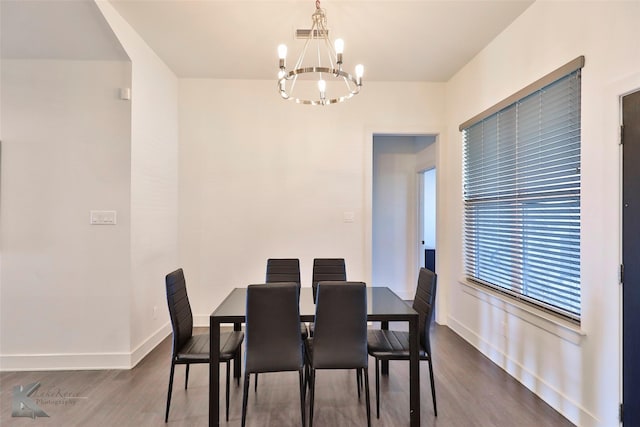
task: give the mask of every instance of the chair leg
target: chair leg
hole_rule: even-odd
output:
[[[367,420],[367,427],[371,427],[370,398],[369,383],[368,372],[368,368],[363,368],[364,373],[365,389],[366,406]]]
[[[242,414],[242,416],[241,423],[242,427],[245,427],[246,419],[247,403],[248,399],[249,381],[250,375],[249,373],[245,373],[243,392]]]
[[[258,372],[257,374],[256,372],[255,377],[254,392],[257,392],[258,380]]]
[[[309,379],[309,368],[306,364],[303,369],[304,377],[304,395],[303,397],[305,400],[306,403],[306,396],[307,390],[310,386]]]
[[[185,390],[187,389],[188,383],[189,372],[190,364],[186,364],[185,382]]]
[[[306,393],[306,387],[309,386],[309,363],[308,356],[306,348],[306,345],[303,345],[302,349],[303,353],[303,367],[304,371],[305,391],[305,395]]]
[[[428,361],[430,377],[432,396],[434,410],[434,414],[437,418],[437,416],[436,395],[434,377],[432,363],[431,359],[429,357]]]
[[[302,421],[302,427],[305,427],[306,423],[305,416],[305,404],[306,384],[306,380],[304,377],[304,368],[300,368],[299,372],[300,392],[301,417]]]
[[[315,382],[315,369],[311,368],[310,392],[310,401],[309,422],[309,427],[313,427],[314,407]]]
[[[375,378],[376,406],[377,416],[378,420],[380,418],[379,414],[380,410],[380,384],[379,386],[380,378],[379,380],[380,373],[379,360],[377,357],[375,360]]]
[[[360,369],[356,369],[356,377],[358,400],[360,400],[361,394],[361,389],[362,373]]]
[[[174,362],[172,360],[170,371],[170,375],[168,389],[167,401],[166,408],[165,419],[165,423],[169,422],[168,421],[168,418],[172,393],[172,387],[174,374],[175,366]]]
[[[229,408],[230,386],[230,361],[229,359],[226,363],[226,416],[226,420],[228,423],[229,419]]]
[[[234,375],[236,380],[236,384],[239,386],[240,385],[241,371],[242,362],[241,361],[241,346],[239,346],[235,356],[234,359]]]

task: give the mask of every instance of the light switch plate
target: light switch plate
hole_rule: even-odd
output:
[[[116,225],[117,219],[116,211],[111,210],[109,211],[103,210],[97,211],[99,210],[91,210],[90,213],[90,225]]]
[[[354,222],[355,214],[354,212],[349,211],[343,213],[343,221],[346,223],[350,223]]]

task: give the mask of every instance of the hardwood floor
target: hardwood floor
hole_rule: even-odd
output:
[[[0,426],[163,426],[164,420],[171,343],[168,337],[137,366],[130,370],[29,372],[0,372]],[[572,426],[567,420],[446,327],[434,326],[432,340],[438,409],[438,418],[434,417],[426,362],[421,363],[421,426],[457,427]],[[297,373],[261,374],[257,394],[251,391],[248,404],[247,427],[276,427],[301,426],[300,417]],[[366,413],[363,399],[358,403],[354,371],[321,371],[317,378],[314,426],[323,427],[366,425]],[[177,367],[168,426],[206,426],[208,421],[208,366],[193,365],[190,372],[189,389],[184,391],[184,366]],[[374,360],[370,359],[372,427],[409,426],[408,362],[390,362],[390,376],[381,378],[381,419],[375,419]],[[40,381],[41,386],[36,392],[39,405],[50,417],[36,419],[11,417],[12,390],[14,386],[27,384]],[[230,421],[221,425],[231,427],[240,426],[242,389],[232,382],[230,402]],[[224,399],[221,403],[221,413],[224,414]],[[224,397],[224,383],[220,391]]]

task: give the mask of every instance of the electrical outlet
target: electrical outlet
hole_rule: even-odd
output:
[[[159,307],[155,306],[153,308],[153,319],[156,319],[157,318],[157,314],[158,308]]]

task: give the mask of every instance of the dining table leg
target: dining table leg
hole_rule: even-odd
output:
[[[234,360],[234,378],[238,380],[241,378],[241,371],[242,367],[241,360],[241,356],[242,352],[240,351],[239,351],[236,356]],[[242,329],[242,324],[240,323],[234,323],[234,331],[241,331]]]
[[[416,312],[416,315],[411,317],[409,321],[410,358],[409,362],[410,366],[410,427],[420,427],[420,381],[419,377],[420,373],[419,364],[419,327],[418,329],[419,317]]]
[[[381,371],[382,375],[388,375],[389,373],[389,360],[381,359]],[[381,321],[381,329],[384,330],[388,330],[389,328],[389,322],[387,321]]]
[[[220,344],[220,324],[214,317],[210,317],[210,353],[209,376],[209,427],[219,426],[219,422],[220,382],[219,362]]]

